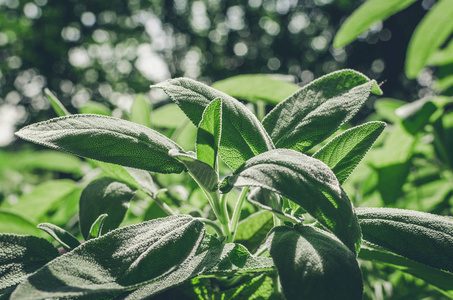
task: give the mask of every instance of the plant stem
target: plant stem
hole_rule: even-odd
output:
[[[219,236],[219,237],[223,236],[223,232],[221,228],[215,221],[204,218],[198,217],[199,218],[194,218],[201,221],[207,225],[214,229]]]
[[[266,114],[266,103],[263,101],[262,100],[258,100],[256,104],[257,111],[256,114],[259,121],[262,121],[264,118]]]
[[[157,197],[157,195],[154,196],[149,194],[148,192],[141,190],[137,190],[136,194],[137,196],[138,197],[144,200],[146,200],[146,198],[150,198],[154,200],[159,207],[168,215],[170,216],[172,215],[176,215],[176,214],[167,204]]]
[[[242,190],[235,207],[233,213],[230,223],[230,229],[232,234],[231,238],[231,242],[235,240],[234,239],[236,234],[237,227],[239,220],[242,207],[246,198],[247,192],[248,192],[250,187],[246,186]]]

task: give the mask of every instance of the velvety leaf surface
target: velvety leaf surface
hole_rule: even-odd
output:
[[[32,236],[9,234],[0,234],[0,295],[9,288],[16,285],[45,264],[58,256],[58,250],[52,246],[52,244],[44,239]]]
[[[80,244],[76,237],[75,237],[70,233],[63,229],[53,224],[47,223],[42,223],[37,226],[37,227],[50,235],[57,241],[58,241],[65,250],[69,251],[79,246]]]
[[[243,245],[252,252],[256,251],[261,244],[264,240],[267,234],[273,226],[273,216],[271,212],[265,211],[259,211],[251,215],[245,219],[239,222],[236,232],[235,238],[235,242],[239,243]]]
[[[150,108],[149,104],[148,103],[143,95],[137,95],[132,104],[130,114],[130,121],[147,127],[151,127]]]
[[[321,300],[340,299],[350,300],[361,299],[363,290],[361,271],[355,256],[350,250],[333,235],[320,229],[307,226],[292,228],[282,226],[273,228],[268,238],[267,245],[278,271],[284,295],[288,300],[297,299],[317,299]]]
[[[214,170],[218,170],[217,163],[217,156],[220,146],[222,127],[222,102],[221,98],[217,98],[208,105],[204,111],[202,119],[199,125],[198,124],[196,147],[197,158],[211,166]]]
[[[357,166],[385,128],[386,124],[382,122],[371,122],[358,126],[354,127],[337,136],[316,152],[313,157],[320,160],[330,167],[335,174],[341,184],[347,179]]]
[[[274,272],[272,260],[268,258],[259,258],[249,257],[249,254],[242,251],[237,252],[238,249],[245,249],[239,245],[231,243],[227,244],[215,246],[198,254],[190,260],[187,260],[173,272],[149,282],[144,286],[126,295],[117,299],[145,299],[161,292],[173,286],[177,285],[200,275],[212,276],[219,273],[228,275],[239,274],[245,270],[248,272],[256,271],[257,272]]]
[[[451,20],[453,13],[453,6],[451,0],[440,0],[429,11],[416,28],[408,46],[405,68],[407,77],[412,79],[417,77],[418,74],[426,64],[431,54],[445,42],[449,38],[453,32],[453,23]]]
[[[277,148],[289,148],[300,152],[304,152],[325,139],[353,117],[366,101],[373,87],[377,84],[362,74],[352,70],[342,70],[322,77],[305,86],[275,107],[264,119],[262,123]]]
[[[81,233],[87,241],[88,241],[90,229],[92,225],[100,215],[106,213],[108,216],[105,221],[103,228],[103,234],[117,228],[123,220],[129,206],[129,202],[135,193],[127,185],[112,178],[104,177],[90,182],[86,188],[82,192],[79,203],[79,221]]]
[[[449,217],[445,217],[422,212],[408,210],[388,208],[358,208],[357,213],[362,231],[364,240],[417,262],[425,264],[429,266],[453,272],[453,219]]]
[[[184,166],[168,155],[169,149],[181,149],[177,144],[159,133],[149,128],[124,120],[106,116],[82,114],[57,118],[27,126],[18,131],[16,135],[26,140],[55,149],[69,152],[84,157],[155,172],[166,173],[179,173],[184,170]]]
[[[334,47],[338,48],[347,45],[353,41],[361,34],[367,30],[376,22],[379,21],[384,20],[407,7],[417,0],[369,0],[364,3],[346,20],[337,33],[334,39]]]
[[[417,277],[442,290],[447,295],[453,299],[453,273],[434,268],[421,263],[416,262],[399,255],[390,252],[370,245],[364,245],[359,254],[359,258],[389,265]]]
[[[361,236],[358,222],[349,199],[342,189],[334,174],[327,165],[318,160],[298,152],[287,149],[276,149],[259,155],[249,160],[230,176],[226,177],[222,183],[222,190],[226,191],[234,186],[257,186],[278,193],[301,206],[316,219],[341,239],[352,251],[357,250],[360,245]]]
[[[212,87],[238,99],[246,100],[251,102],[264,101],[271,104],[277,104],[288,97],[301,88],[296,84],[272,78],[271,76],[264,74],[251,74],[249,75],[241,75],[230,77],[224,80],[218,81],[212,84]]]
[[[172,270],[185,262],[191,262],[204,234],[203,224],[187,215],[179,215],[146,222],[139,224],[121,228],[106,234],[99,238],[91,240],[50,262],[18,286],[12,295],[10,299],[30,299],[69,298],[82,296],[91,298],[114,295],[127,290],[133,290],[145,282],[155,279],[164,274],[173,274]]]
[[[258,154],[274,148],[272,141],[256,117],[241,103],[232,97],[203,84],[187,78],[178,78],[168,80],[152,87],[162,88],[167,95],[175,102],[188,117],[197,127],[202,119],[203,112],[210,103],[217,98],[221,98],[223,103],[222,132],[220,155],[227,165],[233,169],[235,169],[248,159]]]

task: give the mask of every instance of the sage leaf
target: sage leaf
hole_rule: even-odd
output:
[[[146,222],[114,230],[96,239],[90,240],[68,253],[53,260],[20,284],[11,296],[11,300],[22,299],[73,298],[83,296],[89,298],[113,295],[138,288],[145,282],[158,278],[164,274],[172,274],[174,269],[184,262],[192,260],[204,233],[204,228],[202,223],[186,215],[178,215]]]
[[[275,79],[267,74],[249,74],[245,75],[241,75],[230,77],[224,80],[218,81],[212,84],[212,87],[238,99],[246,100],[252,102],[263,101],[270,104],[277,104],[288,97],[299,89],[301,88],[296,84],[281,80]]]
[[[44,265],[58,256],[58,250],[52,246],[52,244],[44,239],[33,236],[10,234],[0,234],[0,295],[8,290],[18,284],[31,274],[40,268]]]
[[[235,242],[244,245],[250,252],[255,252],[265,239],[268,233],[273,227],[273,216],[271,212],[267,211],[258,211],[240,222],[239,223],[236,232],[235,238]]]
[[[196,147],[197,158],[211,166],[214,170],[218,170],[217,160],[221,137],[222,127],[222,102],[221,98],[217,98],[208,105],[204,111],[202,119],[199,125],[198,124]]]
[[[103,225],[104,227],[105,220],[108,216],[108,214],[104,214],[106,213],[99,215],[99,216],[93,223],[89,231],[88,237],[87,240],[94,238],[96,238],[102,235]]]
[[[279,274],[282,289],[286,299],[327,299],[362,299],[363,286],[361,273],[358,263],[354,254],[332,234],[310,226],[298,226],[294,228],[282,226],[273,228],[266,243]]]
[[[125,295],[118,299],[145,299],[155,295],[171,287],[175,286],[201,275],[211,277],[218,273],[231,275],[236,274],[240,274],[242,271],[251,272],[255,271],[259,273],[274,272],[274,267],[271,259],[267,258],[249,257],[248,252],[235,252],[239,249],[245,250],[240,245],[229,243],[230,244],[219,245],[208,249],[198,254],[190,260],[187,260],[173,272],[149,282],[145,285],[129,294]],[[245,255],[242,258],[234,257],[238,254]]]
[[[347,130],[330,141],[313,155],[313,157],[320,160],[332,169],[340,183],[341,184],[347,179],[357,166],[385,128],[386,124],[382,122],[369,122],[364,124]]]
[[[132,104],[130,114],[130,121],[151,128],[150,108],[148,103],[146,99],[143,95],[139,94],[135,98]]]
[[[328,137],[354,116],[367,100],[373,86],[377,86],[375,81],[370,79],[358,72],[351,70],[342,70],[324,76],[305,86],[276,106],[262,121],[264,127],[268,132],[277,148],[287,148],[304,152]]]
[[[258,154],[274,148],[272,141],[256,117],[241,103],[230,96],[203,84],[187,78],[171,79],[151,87],[160,88],[175,102],[188,117],[194,125],[198,126],[202,118],[203,113],[207,106],[214,100],[218,98],[222,98],[222,136],[220,150],[220,156],[227,165],[234,170],[248,159]]]
[[[417,0],[400,0],[396,1],[392,0],[369,0],[364,3],[356,10],[353,13],[341,26],[334,39],[334,47],[337,48],[345,46],[353,41],[361,34],[367,30],[375,23],[382,20],[382,21],[394,14],[404,9],[416,1]]]
[[[249,160],[231,175],[225,178],[221,185],[221,191],[226,192],[234,186],[257,186],[278,193],[301,206],[324,226],[330,230],[353,251],[359,251],[361,237],[360,228],[350,200],[341,188],[340,184],[329,167],[320,161],[298,152],[287,149],[275,149],[259,155]]]
[[[193,178],[197,182],[204,188],[208,191],[212,192],[216,190],[218,185],[218,175],[214,169],[210,165],[203,161],[202,161],[187,153],[182,153],[172,149],[169,153],[170,156],[174,157],[184,164]]]
[[[362,231],[364,240],[407,258],[420,263],[436,268],[448,271],[453,273],[453,219],[449,217],[440,216],[422,212],[401,209],[387,208],[358,208],[357,213]]]
[[[44,91],[53,109],[58,116],[63,116],[70,115],[70,114],[64,106],[56,96],[47,88],[45,88]]]
[[[87,241],[90,237],[89,233],[92,225],[100,215],[105,213],[109,216],[105,221],[103,228],[104,232],[107,232],[117,228],[123,220],[129,206],[129,202],[134,195],[135,194],[125,183],[119,182],[112,178],[102,177],[89,183],[82,193],[79,202],[79,221],[81,233]]]
[[[178,145],[166,137],[151,129],[122,119],[98,115],[81,114],[57,118],[27,126],[18,131],[16,135],[28,141],[55,149],[64,151],[84,157],[135,168],[162,173],[181,173],[185,167],[167,154],[170,149],[181,149]]]
[[[446,40],[450,37],[453,32],[453,22],[451,22],[451,17],[453,14],[453,6],[450,0],[439,0],[434,6],[426,15],[419,24],[415,30],[408,46],[407,55],[405,66],[406,76],[411,79],[416,78],[418,74],[426,64],[429,58],[437,49],[443,45]],[[437,34],[432,34],[434,32]]]
[[[58,241],[61,245],[66,251],[70,251],[80,245],[80,243],[77,239],[77,238],[67,231],[53,224],[49,223],[41,223],[36,227],[44,231],[54,238],[57,242]]]
[[[365,243],[364,243],[359,254],[360,259],[368,260],[389,265],[421,279],[434,286],[442,290],[448,297],[453,297],[453,274],[449,272],[434,268],[421,263],[416,262],[378,247]]]

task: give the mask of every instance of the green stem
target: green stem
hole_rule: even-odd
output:
[[[256,103],[257,112],[256,114],[259,121],[262,121],[264,118],[266,114],[266,103],[264,101],[260,100],[259,99]]]
[[[215,230],[219,237],[223,236],[223,232],[221,228],[215,221],[204,218],[203,218],[197,217],[199,218],[194,218],[201,221]]]
[[[141,190],[137,190],[136,195],[138,197],[141,199],[146,200],[146,198],[150,198],[154,200],[159,207],[168,215],[170,216],[172,215],[176,215],[176,214],[167,204],[157,197],[157,195],[153,196],[148,193],[145,191]]]
[[[232,234],[231,238],[231,242],[234,241],[239,220],[242,207],[246,198],[247,193],[251,187],[247,186],[242,189],[242,190],[235,207],[233,213],[230,224],[230,229]]]

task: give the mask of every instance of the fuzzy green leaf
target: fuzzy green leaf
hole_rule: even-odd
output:
[[[218,185],[218,175],[214,169],[207,163],[196,158],[187,153],[182,153],[172,149],[169,153],[170,156],[174,157],[184,164],[193,178],[197,182],[204,188],[208,191],[212,192],[216,190]]]
[[[147,101],[143,95],[137,95],[135,98],[131,107],[130,116],[130,121],[147,127],[151,127],[150,109],[149,105]]]
[[[103,104],[99,102],[91,101],[87,101],[83,106],[79,108],[79,112],[82,114],[95,114],[107,116],[111,116],[112,114],[110,108]]]
[[[247,247],[251,252],[255,252],[262,243],[270,230],[273,226],[273,216],[271,212],[265,211],[259,211],[251,215],[239,223],[236,232],[235,238],[235,242],[239,243]]]
[[[53,109],[58,116],[63,116],[70,115],[70,114],[64,106],[59,100],[49,89],[45,88],[44,91]]]
[[[222,127],[222,98],[217,98],[208,105],[204,111],[202,119],[198,125],[196,146],[197,158],[211,166],[214,170],[218,169],[217,161],[218,157],[218,153],[220,146]]]
[[[385,128],[386,124],[382,122],[369,122],[362,125],[354,127],[337,136],[316,152],[313,157],[320,160],[330,167],[335,174],[341,184],[347,179],[357,166]]]
[[[368,0],[363,4],[346,20],[337,33],[334,39],[334,47],[337,48],[345,46],[353,41],[361,34],[376,22],[384,20],[407,7],[417,0]]]
[[[26,140],[55,149],[64,151],[84,157],[155,172],[166,173],[181,173],[185,167],[167,154],[170,149],[181,149],[178,145],[166,137],[151,129],[122,119],[97,115],[86,115],[82,114],[57,118],[27,126],[18,131],[16,135]]]
[[[277,104],[301,88],[296,84],[276,79],[266,74],[249,74],[247,75],[240,75],[228,78],[224,80],[218,81],[212,84],[212,87],[221,91],[233,97],[251,102],[264,101],[271,104]]]
[[[175,102],[188,117],[197,127],[202,119],[203,112],[213,99],[222,98],[222,107],[223,111],[222,124],[222,136],[220,150],[220,155],[225,163],[234,170],[248,159],[258,154],[274,148],[272,141],[256,117],[241,103],[232,97],[203,84],[187,78],[178,78],[169,80],[151,87],[162,88],[167,95]]]
[[[234,186],[257,186],[278,193],[299,205],[336,235],[353,251],[359,250],[361,238],[360,228],[351,203],[334,174],[327,165],[318,160],[298,152],[287,149],[277,149],[259,155],[249,160],[231,175],[225,178],[221,185],[221,191],[227,191]]]
[[[70,233],[63,229],[53,224],[49,223],[42,223],[37,226],[37,227],[42,230],[49,234],[51,236],[57,241],[58,241],[65,250],[69,251],[79,246],[80,244],[76,237],[75,237]]]
[[[449,272],[434,268],[411,260],[404,257],[371,245],[363,245],[359,254],[359,258],[385,264],[394,267],[421,279],[434,286],[442,290],[442,291],[453,299],[453,274]]]
[[[332,234],[316,228],[307,226],[292,228],[280,226],[273,229],[268,237],[267,245],[278,271],[285,299],[317,299],[321,300],[340,299],[362,299],[363,286],[361,273],[358,263],[354,254]]]
[[[435,5],[422,20],[416,28],[408,46],[405,68],[406,74],[408,78],[416,78],[418,74],[423,68],[432,54],[450,37],[453,32],[453,24],[452,20],[453,10],[453,6],[451,0],[440,0]]]
[[[408,210],[388,208],[357,208],[357,214],[362,230],[364,240],[417,262],[425,264],[429,266],[453,272],[453,218],[440,216],[422,212]]]
[[[88,298],[110,296],[138,288],[147,281],[154,280],[164,274],[169,274],[182,263],[192,260],[204,233],[203,224],[189,216],[179,215],[146,222],[139,224],[121,228],[89,241],[70,252],[53,260],[20,284],[11,296],[11,300],[22,299],[73,298],[83,296]]]
[[[279,104],[265,117],[262,123],[277,148],[289,148],[300,152],[304,152],[325,139],[332,134],[355,115],[365,102],[370,94],[372,87],[376,85],[375,81],[368,78],[362,74],[352,70],[342,70],[322,77],[307,85]]]
[[[262,257],[253,257],[240,245],[230,243],[213,247],[198,254],[190,260],[186,260],[176,271],[150,282],[146,285],[118,299],[132,300],[133,299],[146,299],[173,286],[180,284],[193,278],[200,275],[210,277],[219,274],[231,275],[244,273],[263,272],[274,272],[274,267],[271,259]]]
[[[102,234],[103,227],[105,222],[105,220],[108,216],[108,214],[104,214],[106,213],[99,215],[99,216],[93,223],[89,231],[88,237],[87,240],[90,239],[100,237]]]
[[[89,233],[92,225],[100,215],[106,213],[108,216],[103,227],[104,233],[117,228],[123,220],[129,206],[129,202],[135,193],[125,184],[108,177],[104,177],[92,181],[82,192],[79,203],[79,221],[81,233],[87,241],[90,237]]]
[[[10,234],[0,234],[0,296],[22,281],[31,274],[40,268],[44,265],[58,256],[58,250],[53,247],[51,243],[41,238],[30,236]]]

